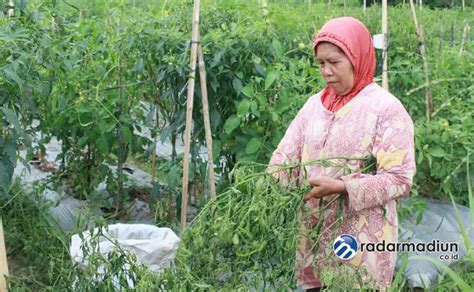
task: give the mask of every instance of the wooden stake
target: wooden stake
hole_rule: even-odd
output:
[[[430,88],[429,76],[428,72],[428,62],[426,57],[424,41],[423,32],[422,27],[418,23],[417,19],[414,5],[413,0],[410,0],[410,5],[414,23],[415,24],[416,32],[418,36],[419,43],[419,47],[423,62],[424,71],[425,79],[425,95],[426,113],[426,117],[429,122],[433,112],[433,105],[432,94]]]
[[[439,44],[438,51],[441,52],[442,52],[443,44],[443,34],[444,32],[443,27],[443,23],[441,23],[439,35]]]
[[[212,136],[210,123],[208,101],[208,97],[206,75],[206,71],[203,53],[202,47],[199,43],[198,50],[198,54],[200,74],[200,78],[202,101],[202,111],[204,118],[204,125],[205,129],[206,143],[208,151],[208,173],[209,177],[208,180],[211,197],[214,198],[216,197],[216,190],[214,174],[214,168],[212,146]]]
[[[3,226],[2,222],[2,218],[0,216],[0,292],[5,292],[7,291],[7,287],[6,278],[9,274],[7,260],[6,254],[6,250],[4,238]]]
[[[454,45],[454,19],[451,23],[451,33],[450,46],[453,47]]]
[[[117,194],[116,198],[117,200],[116,215],[119,211],[121,209],[121,205],[123,193],[123,166],[125,162],[124,160],[125,156],[125,142],[124,137],[122,133],[122,125],[119,123],[117,123],[117,129],[119,140],[118,156],[117,175]],[[122,75],[122,52],[121,48],[118,57],[118,101],[118,105],[117,120],[120,120],[123,110],[123,91],[122,82],[123,84]]]
[[[388,91],[389,90],[388,83],[388,26],[387,22],[388,17],[387,6],[387,0],[382,0],[382,33],[384,37],[384,44],[382,54],[383,61],[382,82],[382,87]]]
[[[182,194],[181,217],[181,228],[183,232],[186,226],[187,213],[188,191],[190,144],[190,137],[192,125],[192,119],[193,105],[195,81],[195,73],[197,57],[197,53],[199,38],[199,20],[200,0],[194,0],[192,23],[192,34],[191,53],[190,64],[191,70],[188,81],[187,102],[186,120],[184,138],[183,174],[182,181]]]
[[[459,53],[459,56],[462,56],[464,48],[464,45],[466,41],[467,37],[469,34],[469,32],[470,28],[468,23],[465,19],[464,22],[464,27],[463,34],[462,38],[461,45]]]
[[[366,10],[366,4],[367,0],[364,0],[363,3],[363,11],[365,14]]]

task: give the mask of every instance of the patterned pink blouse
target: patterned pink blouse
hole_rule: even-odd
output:
[[[323,197],[323,210],[320,209],[319,199],[312,199],[306,202],[310,215],[305,210],[298,239],[297,262],[297,283],[301,288],[306,289],[324,286],[321,276],[328,272],[336,273],[339,268],[343,274],[348,270],[367,286],[383,290],[391,284],[396,261],[396,252],[358,252],[352,259],[345,261],[337,258],[333,252],[333,241],[341,234],[351,234],[359,243],[397,242],[398,238],[398,223],[395,200],[409,194],[415,172],[413,123],[410,117],[398,99],[373,82],[367,86],[351,101],[334,113],[327,110],[321,103],[320,93],[310,97],[288,128],[285,135],[271,158],[270,165],[274,166],[289,163],[305,162],[318,159],[336,157],[375,157],[377,162],[377,172],[373,174],[361,174],[361,168],[365,165],[359,160],[351,160],[345,164],[351,169],[350,173],[345,172],[339,167],[332,166],[308,165],[303,169],[294,171],[291,178],[283,171],[276,174],[283,183],[292,180],[302,182],[306,172],[307,178],[326,176],[342,179],[348,192],[340,206],[334,203],[329,204],[338,194]],[[323,219],[319,235],[314,233],[315,225]],[[359,282],[346,276],[347,281],[353,281],[353,287],[358,287]]]

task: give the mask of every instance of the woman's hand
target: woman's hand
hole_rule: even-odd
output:
[[[312,198],[321,198],[329,195],[338,193],[343,194],[348,194],[343,181],[326,176],[322,176],[317,178],[309,180],[310,185],[313,187],[311,191],[304,196],[304,200],[308,200]]]

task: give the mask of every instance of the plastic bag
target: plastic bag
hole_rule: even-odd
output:
[[[136,258],[136,264],[145,264],[151,271],[158,272],[162,269],[170,266],[173,262],[179,247],[180,240],[172,230],[168,228],[159,228],[153,225],[139,224],[114,224],[107,227],[99,232],[96,228],[92,234],[103,234],[94,238],[90,231],[82,232],[82,238],[77,234],[72,236],[70,251],[73,261],[83,268],[87,267],[90,254],[85,255],[84,250],[95,251],[106,257],[110,253],[118,249],[133,254]],[[99,275],[103,275],[104,271],[103,267],[99,267],[97,273]],[[128,286],[133,288],[133,281],[127,279]],[[129,264],[124,264],[126,270]],[[118,284],[118,280],[113,283]],[[97,280],[101,280],[99,276]]]

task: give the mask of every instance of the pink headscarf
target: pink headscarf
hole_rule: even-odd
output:
[[[354,73],[354,85],[350,92],[343,96],[339,96],[330,88],[326,86],[322,94],[321,100],[324,106],[329,110],[334,112],[341,108],[359,93],[364,87],[373,82],[374,73],[376,61],[375,58],[375,51],[371,35],[365,25],[360,21],[351,17],[343,17],[329,20],[321,29],[313,41],[313,47],[315,56],[316,54],[317,45],[321,42],[328,42],[337,46],[343,51],[353,65]]]

